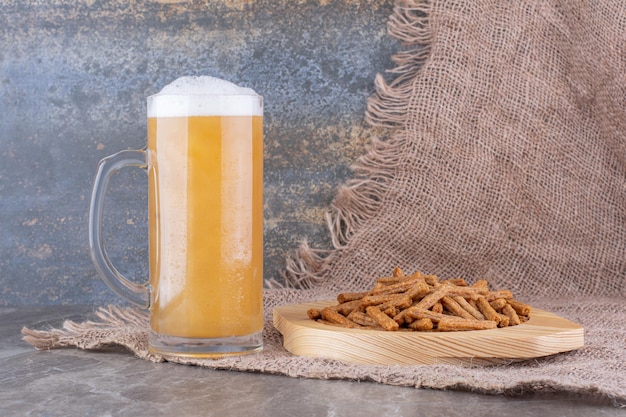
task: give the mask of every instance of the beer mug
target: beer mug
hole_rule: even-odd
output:
[[[263,98],[251,90],[211,77],[182,77],[147,99],[148,132],[147,149],[122,151],[103,159],[98,166],[90,205],[89,238],[91,257],[100,276],[118,295],[150,312],[149,350],[157,354],[190,357],[218,357],[256,352],[262,350],[263,304]],[[149,277],[144,285],[126,278],[113,266],[105,250],[102,233],[104,199],[111,174],[124,167],[140,167],[148,173]]]

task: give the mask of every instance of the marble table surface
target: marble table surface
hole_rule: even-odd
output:
[[[51,326],[58,327],[65,318],[80,321],[90,316],[93,306],[33,306],[29,307],[0,307],[0,416],[9,416],[291,416],[454,416],[578,417],[625,416],[626,410],[567,396],[535,395],[514,398],[452,391],[441,391],[388,386],[369,382],[303,379],[263,374],[223,371],[166,363],[155,364],[138,359],[121,349],[93,352],[70,349],[37,351],[21,340],[20,329],[24,326],[41,329]]]

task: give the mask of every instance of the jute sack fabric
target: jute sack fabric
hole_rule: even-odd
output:
[[[425,3],[398,1],[389,25],[391,34],[407,44],[396,56],[392,82],[377,78],[377,94],[370,99],[367,120],[384,133],[354,166],[354,178],[338,190],[328,221],[334,248],[313,249],[304,244],[288,259],[283,288],[275,283],[265,293],[265,348],[259,355],[213,360],[175,360],[182,363],[215,368],[274,373],[300,377],[347,379],[417,387],[470,390],[485,393],[564,392],[626,406],[626,143],[626,4],[621,0],[596,2],[565,0],[509,2],[498,0],[442,0]],[[270,323],[273,306],[333,298],[338,291],[368,289],[376,277],[387,275],[397,266],[410,273],[418,270],[444,278],[487,279],[494,288],[508,288],[521,300],[584,325],[586,346],[579,350],[523,362],[488,367],[441,365],[391,366],[356,365],[333,360],[293,356],[283,349],[281,336]],[[41,349],[71,346],[95,350],[110,344],[124,345],[142,359],[162,361],[147,352],[147,313],[134,309],[110,307],[98,311],[98,320],[80,323],[67,322],[62,329],[43,330],[23,329],[26,340]]]

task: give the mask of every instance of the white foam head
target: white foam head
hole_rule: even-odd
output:
[[[240,86],[224,80],[208,76],[188,76],[179,78],[166,86],[158,93],[148,98],[148,117],[174,117],[197,116],[261,116],[263,112],[262,98],[252,89]]]

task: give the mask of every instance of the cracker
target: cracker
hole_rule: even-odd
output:
[[[321,310],[321,315],[322,319],[329,322],[347,327],[354,328],[358,328],[362,326],[360,326],[339,313],[332,308],[326,307]]]
[[[488,288],[489,286],[488,281],[483,279],[479,280],[478,280],[474,283],[471,286],[475,288]]]
[[[442,285],[438,287],[438,288],[421,299],[416,305],[418,308],[427,309],[432,307],[441,300],[442,297],[448,294],[448,288],[451,286],[446,285]]]
[[[411,298],[407,296],[402,294],[398,294],[393,298],[386,302],[377,306],[383,311],[389,308],[395,308],[403,310],[411,306],[413,302]]]
[[[414,285],[416,280],[412,279],[406,279],[402,281],[397,283],[384,286],[380,288],[374,289],[368,294],[372,295],[393,294],[406,292],[408,290]]]
[[[512,299],[513,295],[511,291],[509,290],[499,290],[497,291],[490,291],[487,295],[487,301],[493,301],[500,298],[507,299]]]
[[[502,314],[506,315],[509,319],[512,326],[521,324],[521,321],[517,313],[513,307],[508,303],[502,308]]]
[[[321,311],[318,309],[312,308],[308,310],[307,311],[307,316],[312,320],[316,320],[320,318],[321,318]]]
[[[432,286],[439,284],[439,278],[435,275],[427,275],[423,277],[426,283]]]
[[[492,329],[497,327],[497,323],[493,321],[486,320],[480,321],[474,319],[470,320],[466,319],[459,319],[455,317],[445,317],[440,320],[437,325],[437,330],[442,331],[460,331],[479,330],[483,330]]]
[[[360,298],[356,300],[354,300],[339,304],[335,306],[331,307],[331,308],[345,316],[349,315],[352,311],[357,310],[359,309],[361,302]]]
[[[511,305],[518,315],[523,316],[528,316],[530,313],[530,306],[524,303],[518,301],[514,299],[509,299],[508,302]]]
[[[464,297],[460,296],[454,296],[453,299],[463,308],[475,318],[478,320],[485,320],[485,318],[483,314],[470,302],[474,300],[467,301]]]
[[[362,298],[368,294],[368,292],[347,292],[345,293],[341,293],[337,296],[337,300],[339,303],[343,303],[351,301],[358,300]]]
[[[489,303],[486,298],[481,296],[476,299],[477,309],[482,313],[486,320],[490,321],[494,321],[499,324],[500,318],[498,314]]]
[[[458,286],[463,286],[463,287],[467,286],[467,282],[462,278],[449,278],[451,279],[444,280],[443,283],[447,283],[452,284]]]
[[[503,298],[498,298],[490,302],[490,306],[491,305],[493,309],[497,311],[502,309],[504,306],[508,304],[507,300]]]
[[[432,330],[434,327],[434,325],[431,319],[427,318],[422,318],[424,319],[419,319],[411,322],[407,327],[411,329],[411,330],[420,331]]]
[[[499,313],[497,313],[498,317],[498,327],[508,327],[510,322],[510,321],[509,317],[503,314]]]
[[[379,294],[377,295],[368,295],[364,297],[360,300],[360,305],[363,309],[369,306],[379,305],[398,298],[396,294]]]
[[[349,314],[347,318],[358,324],[362,326],[369,327],[380,327],[376,321],[365,313],[358,311],[354,311]]]
[[[442,313],[443,313],[443,306],[441,302],[436,302],[431,309],[433,312]]]
[[[448,296],[441,297],[441,302],[444,307],[454,315],[470,320],[475,320],[477,319],[468,312],[456,301],[452,298]]]
[[[420,279],[418,279],[413,285],[405,294],[412,299],[420,299],[428,293],[430,288],[426,282]]]
[[[393,331],[398,330],[399,326],[397,322],[396,322],[387,315],[380,310],[377,306],[367,306],[366,311],[367,315],[374,319],[383,329],[389,331]]]

